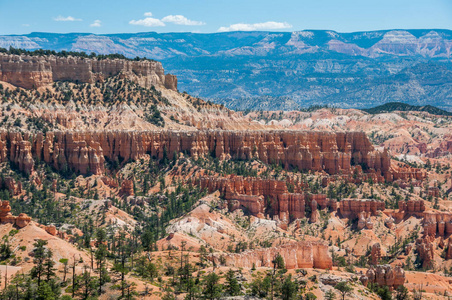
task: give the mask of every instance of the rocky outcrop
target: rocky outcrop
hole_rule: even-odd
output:
[[[251,269],[253,267],[273,267],[272,262],[277,255],[281,255],[284,260],[285,266],[288,269],[308,268],[331,269],[332,267],[332,259],[328,251],[328,245],[322,242],[306,241],[301,241],[295,242],[276,247],[252,250],[247,251],[237,254],[223,254],[224,264],[226,266]],[[220,262],[220,257],[218,256],[214,258],[219,265]]]
[[[399,212],[403,212],[406,214],[423,213],[425,210],[425,204],[423,200],[409,200],[407,201],[400,201],[398,202],[399,208]]]
[[[176,76],[168,74],[164,75],[164,70],[160,62],[148,60],[135,61],[123,59],[105,59],[72,57],[42,56],[14,55],[0,54],[0,81],[4,81],[19,87],[30,89],[50,84],[56,81],[68,81],[84,83],[93,83],[99,81],[104,81],[107,77],[114,76],[119,74],[124,77],[137,83],[144,87],[148,88],[154,85],[160,85],[173,90],[177,90],[177,80]]]
[[[370,212],[361,211],[358,215],[358,221],[357,226],[359,230],[366,228],[367,229],[373,229],[373,223],[370,218],[371,214]]]
[[[380,286],[388,286],[391,290],[396,288],[404,284],[405,280],[405,273],[403,269],[399,266],[393,267],[389,265],[379,265],[374,267],[369,268],[365,276],[362,276],[362,282],[364,281],[376,284]]]
[[[416,240],[416,249],[420,258],[422,262],[422,268],[426,269],[430,269],[434,267],[434,249],[433,238],[431,237],[424,237],[426,238],[421,238]]]
[[[426,171],[422,169],[418,168],[414,168],[407,166],[402,166],[395,165],[391,166],[391,172],[387,174],[386,179],[389,181],[402,180],[400,181],[422,180],[426,177]]]
[[[127,197],[129,196],[133,196],[134,194],[134,185],[133,180],[126,179],[122,181],[120,191],[119,190],[120,195]]]
[[[332,211],[336,211],[338,206],[337,201],[336,199],[331,199],[327,198],[325,194],[308,194],[307,197],[310,201],[315,200],[317,204],[320,208],[321,209],[329,208]]]
[[[374,200],[366,199],[344,199],[339,202],[339,210],[340,214],[344,217],[351,218],[355,218],[359,217],[362,212],[369,214],[362,218],[366,219],[371,216],[376,216],[378,211],[385,210],[385,205],[383,201]]]
[[[371,252],[371,258],[370,263],[375,266],[376,264],[377,266],[381,258],[381,247],[379,243],[376,243],[372,245]]]
[[[433,237],[437,236],[437,235],[441,237],[448,236],[452,234],[452,214],[448,212],[424,212],[423,226],[424,232],[424,236],[429,236]]]
[[[452,259],[452,238],[449,237],[448,242],[446,248],[445,258],[446,260],[451,259]]]
[[[8,201],[4,200],[6,201],[0,201],[0,220],[2,224],[6,224],[8,223],[13,224],[19,227],[20,228],[22,228],[26,226],[30,223],[31,219],[30,217],[23,213],[19,214],[19,216],[13,216],[11,213],[11,207]]]
[[[54,225],[49,225],[44,227],[45,231],[51,235],[56,236],[58,233],[58,231]]]
[[[384,223],[387,228],[392,229],[394,228],[394,223],[395,221],[393,217],[391,216],[389,216],[389,217],[385,219]]]
[[[211,155],[221,159],[233,158],[247,160],[256,158],[266,163],[279,163],[287,169],[294,168],[316,172],[325,172],[329,174],[352,174],[351,165],[365,165],[367,171],[376,172],[392,180],[389,155],[386,151],[382,152],[375,151],[364,132],[332,132],[276,130],[248,131],[202,130],[198,131],[143,131],[139,132],[125,131],[75,132],[51,132],[34,134],[0,131],[0,161],[12,160],[23,172],[32,173],[34,160],[38,159],[52,165],[57,169],[70,168],[81,174],[103,174],[105,157],[112,161],[125,161],[138,159],[147,154],[161,159],[165,154],[186,153],[195,159]]]
[[[22,228],[28,225],[31,221],[31,217],[24,213],[20,213],[17,217],[15,223],[15,225],[19,227],[20,228]]]
[[[196,181],[202,189],[206,189],[211,193],[218,190],[228,202],[230,211],[244,208],[252,214],[263,219],[266,214],[271,214],[271,216],[285,223],[287,223],[295,219],[299,219],[305,217],[305,194],[300,190],[296,193],[289,193],[286,182],[276,180],[237,176],[232,175],[227,177],[201,177]],[[271,206],[271,211],[266,208]]]
[[[318,205],[315,199],[312,199],[310,205],[311,210],[310,223],[317,223],[320,217],[320,213],[318,211]]]
[[[14,196],[18,195],[22,193],[22,184],[20,181],[16,182],[13,177],[4,177],[3,180],[0,177],[0,187],[4,187],[9,191],[10,195]]]
[[[323,274],[319,276],[319,280],[322,284],[326,285],[335,286],[339,283],[343,281],[347,281],[347,280],[341,277],[330,274]]]
[[[429,187],[427,193],[428,196],[436,197],[440,197],[440,189],[437,187]]]

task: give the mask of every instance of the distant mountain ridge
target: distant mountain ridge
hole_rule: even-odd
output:
[[[10,46],[27,49],[44,49],[93,52],[100,54],[119,53],[131,58],[138,56],[159,60],[169,72],[178,76],[180,90],[228,105],[230,99],[234,107],[239,99],[255,99],[273,97],[284,100],[290,99],[290,105],[282,104],[275,107],[304,107],[314,104],[327,104],[345,107],[369,108],[378,103],[401,101],[414,105],[433,104],[444,109],[452,109],[452,31],[436,29],[389,30],[347,33],[340,33],[329,30],[311,30],[292,32],[234,32],[205,34],[191,33],[140,33],[96,35],[88,33],[33,33],[25,35],[0,36],[0,47],[6,48]],[[254,109],[259,101],[248,101],[246,105],[240,104],[241,109]]]

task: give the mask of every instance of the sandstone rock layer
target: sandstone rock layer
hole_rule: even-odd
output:
[[[328,251],[328,245],[322,242],[304,241],[300,241],[276,247],[246,251],[238,254],[229,254],[223,255],[226,266],[242,268],[263,267],[273,267],[272,262],[277,255],[281,255],[285,263],[287,269],[307,268],[332,269],[332,259]],[[219,257],[214,258],[220,263],[219,262]]]
[[[321,171],[331,174],[351,173],[351,166],[357,164],[366,165],[368,169],[375,171],[385,176],[390,181],[394,175],[390,165],[390,158],[387,152],[376,152],[365,134],[361,132],[340,132],[336,133],[311,131],[238,131],[207,130],[203,131],[146,131],[136,132],[122,131],[66,132],[59,131],[35,134],[1,131],[0,136],[0,162],[9,160],[18,165],[19,169],[29,174],[33,173],[33,165],[36,159],[52,165],[59,170],[68,167],[82,174],[103,174],[105,158],[111,161],[125,161],[138,159],[147,154],[158,158],[175,153],[186,153],[195,159],[211,155],[223,159],[233,158],[247,160],[256,158],[266,163],[280,163],[287,169],[294,168],[301,170]]]
[[[19,87],[30,89],[50,84],[56,81],[70,81],[84,83],[93,83],[99,81],[103,81],[108,77],[120,74],[144,87],[148,88],[154,85],[160,85],[173,90],[177,90],[177,80],[176,76],[169,74],[164,75],[164,70],[160,62],[147,60],[137,61],[122,59],[104,59],[72,57],[44,56],[12,55],[0,54],[0,81],[4,81]]]

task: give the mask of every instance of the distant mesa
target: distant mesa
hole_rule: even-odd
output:
[[[154,85],[177,91],[177,77],[170,74],[165,74],[161,63],[153,60],[135,60],[116,58],[94,58],[74,56],[64,56],[52,55],[40,56],[24,54],[19,55],[4,53],[0,53],[0,81],[8,82],[16,86],[28,89],[36,88],[50,84],[56,81],[69,81],[79,83],[89,83],[102,82],[109,77],[119,75],[137,83],[145,88],[149,88]]]

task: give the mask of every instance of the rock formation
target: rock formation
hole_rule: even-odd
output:
[[[58,231],[54,225],[47,225],[49,226],[45,226],[45,231],[51,235],[56,236],[58,233]]]
[[[424,236],[430,236],[434,237],[437,235],[442,237],[452,235],[452,214],[448,212],[424,212],[423,226],[424,232]]]
[[[378,172],[391,180],[393,176],[388,153],[375,151],[365,134],[361,132],[338,132],[280,131],[276,130],[260,131],[231,131],[208,130],[187,132],[170,131],[114,132],[110,131],[98,132],[50,132],[33,135],[26,133],[0,131],[0,162],[9,160],[17,164],[19,169],[27,173],[32,173],[34,160],[39,159],[59,169],[67,167],[83,174],[92,173],[101,175],[104,171],[104,159],[124,161],[139,159],[148,153],[155,157],[162,158],[165,153],[184,152],[195,158],[211,155],[223,159],[231,158],[248,160],[255,157],[266,163],[281,163],[287,169],[295,167],[301,170],[321,171],[334,174],[351,172],[352,163],[366,165],[369,169]]]
[[[381,258],[381,247],[379,243],[376,243],[372,245],[371,252],[371,259],[370,263],[375,266],[376,265],[378,265],[379,261]]]
[[[123,59],[105,59],[72,57],[44,56],[12,55],[0,54],[0,81],[4,81],[19,87],[30,89],[50,84],[56,81],[70,81],[84,83],[93,83],[99,81],[103,81],[108,77],[120,74],[122,76],[139,84],[144,87],[148,88],[154,85],[160,85],[173,90],[177,90],[177,80],[176,76],[168,74],[164,75],[164,70],[160,62],[153,61],[149,60],[135,61]]]
[[[260,218],[264,218],[265,214],[269,213],[275,218],[285,223],[287,223],[295,219],[299,219],[305,217],[305,194],[300,190],[296,193],[289,193],[285,181],[237,176],[232,175],[228,177],[201,177],[196,181],[202,189],[206,189],[211,193],[218,190],[229,203],[229,208],[232,212],[237,209],[244,208],[252,214]],[[271,207],[271,212],[266,209],[269,206]]]
[[[311,211],[310,222],[310,223],[314,223],[318,222],[320,215],[317,208],[318,205],[315,199],[313,199],[310,204]]]
[[[19,214],[19,216],[13,216],[11,213],[11,207],[9,203],[9,201],[3,200],[5,201],[0,201],[0,220],[2,224],[6,224],[8,223],[13,224],[19,227],[20,228],[22,228],[26,226],[30,223],[31,219],[30,217],[23,213]]]
[[[370,216],[376,216],[378,211],[384,210],[385,206],[384,202],[376,200],[364,199],[344,199],[339,202],[339,210],[340,214],[344,217],[351,218],[355,218],[359,217],[361,212],[370,214],[368,215],[366,214],[366,219]]]
[[[385,219],[384,223],[387,228],[392,229],[394,228],[394,220],[395,222],[394,218],[391,217],[393,216],[389,216],[389,217]]]
[[[446,248],[446,252],[445,259],[452,259],[452,238],[450,237],[449,236],[448,242]]]
[[[336,199],[331,199],[327,198],[325,194],[308,194],[307,198],[311,200],[315,200],[318,205],[320,208],[321,209],[329,208],[332,211],[336,211],[338,206],[337,203]]]
[[[416,240],[416,249],[422,262],[422,267],[425,269],[429,269],[433,267],[434,265],[434,247],[433,242],[431,237],[424,237],[426,238],[421,238]]]
[[[388,286],[391,290],[396,288],[404,284],[405,280],[405,273],[403,269],[399,266],[393,267],[389,265],[379,265],[374,267],[369,268],[365,276],[362,276],[362,282],[364,281],[377,284],[380,286]]]
[[[0,187],[4,187],[9,190],[10,195],[14,196],[18,195],[22,193],[22,184],[19,180],[16,184],[16,181],[11,177],[4,177],[2,181],[0,178]]]
[[[24,213],[20,213],[19,216],[18,215],[14,224],[20,228],[22,228],[28,225],[31,221],[31,217]]]
[[[398,203],[400,212],[404,212],[406,214],[422,213],[426,210],[425,205],[423,200],[410,200],[406,201],[399,201]]]
[[[273,267],[272,262],[277,255],[281,255],[284,260],[286,269],[310,268],[331,269],[332,267],[332,259],[328,251],[328,245],[322,242],[304,241],[299,241],[276,247],[260,249],[246,251],[238,254],[224,254],[223,257],[225,260],[225,265],[231,267],[244,268],[261,267]],[[219,256],[214,258],[219,265],[220,258]]]
[[[133,180],[126,179],[122,181],[120,191],[119,190],[120,195],[126,196],[126,197],[135,195],[134,194],[134,185]]]
[[[361,211],[358,215],[358,221],[357,226],[359,230],[366,228],[367,229],[371,229],[373,228],[373,224],[370,217],[370,212]]]

